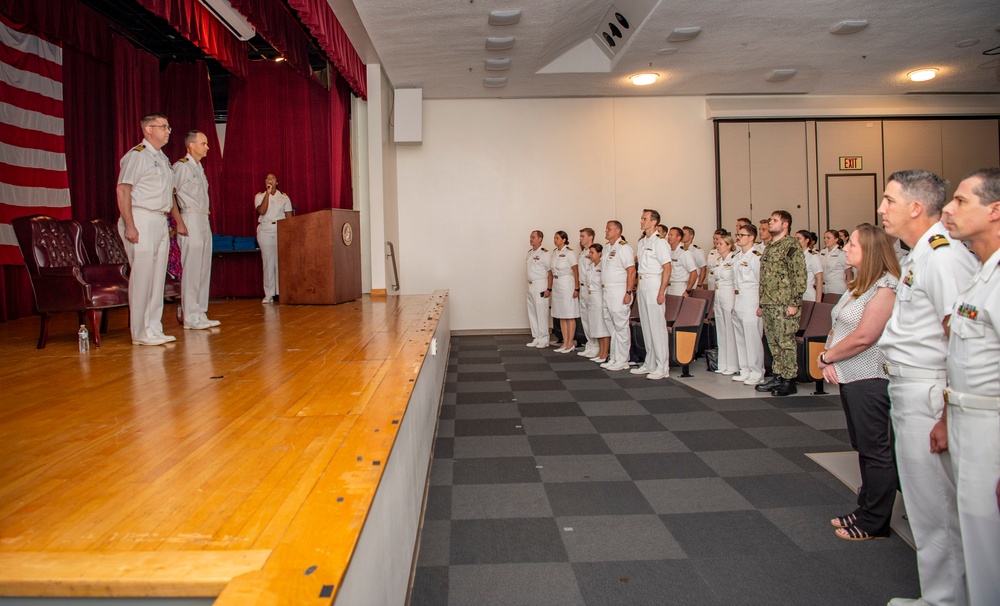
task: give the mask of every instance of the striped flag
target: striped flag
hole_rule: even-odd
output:
[[[72,218],[65,156],[62,77],[62,47],[35,36],[18,31],[15,25],[0,15],[0,264],[23,264],[10,221],[15,217],[33,214],[45,214],[62,219]]]

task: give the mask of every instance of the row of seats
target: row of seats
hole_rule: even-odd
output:
[[[103,219],[96,219],[82,223],[75,220],[59,220],[43,214],[13,218],[11,222],[26,266],[41,319],[37,349],[43,349],[47,341],[50,314],[65,311],[77,311],[79,324],[89,323],[92,342],[99,349],[101,333],[107,331],[107,317],[104,310],[128,306],[128,284],[130,268],[124,246],[114,225]],[[168,273],[164,289],[165,298],[180,301],[180,281]],[[176,314],[178,323],[182,323],[182,310],[178,303]]]

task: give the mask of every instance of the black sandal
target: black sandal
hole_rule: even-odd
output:
[[[856,526],[850,526],[845,528],[840,528],[835,531],[835,535],[839,538],[852,541],[861,541],[877,539],[885,539],[889,536],[874,536],[861,529]]]
[[[835,518],[830,521],[831,526],[838,528],[848,528],[854,526],[857,520],[856,512],[848,515]]]

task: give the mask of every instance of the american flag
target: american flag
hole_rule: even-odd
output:
[[[45,214],[62,219],[72,218],[65,156],[62,77],[62,48],[57,45],[30,34],[18,31],[17,26],[0,15],[0,264],[23,264],[10,221],[15,217],[33,214]]]

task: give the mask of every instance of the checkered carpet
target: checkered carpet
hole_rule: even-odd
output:
[[[411,603],[417,605],[696,605],[882,605],[895,596],[916,597],[919,593],[914,552],[895,535],[886,541],[850,542],[837,539],[827,520],[853,510],[853,493],[803,453],[850,450],[845,429],[824,429],[841,409],[837,396],[716,400],[685,386],[684,378],[653,382],[626,372],[608,372],[580,356],[524,347],[525,336],[454,337]]]

